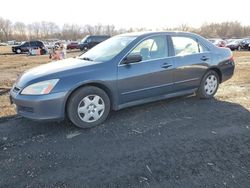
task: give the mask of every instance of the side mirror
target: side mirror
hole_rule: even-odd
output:
[[[137,54],[132,54],[128,55],[128,56],[124,58],[123,62],[124,64],[128,64],[142,61],[142,56]]]

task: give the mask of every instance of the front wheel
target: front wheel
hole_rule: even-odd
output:
[[[219,86],[219,77],[217,73],[218,72],[212,71],[214,70],[209,70],[204,76],[202,80],[199,88],[196,93],[196,94],[199,98],[206,99],[212,98],[215,94],[216,93]]]
[[[90,128],[100,124],[105,121],[109,113],[110,109],[110,100],[106,92],[101,89],[97,87],[92,86],[88,86],[79,89],[73,93],[68,102],[67,108],[67,112],[68,116],[72,123],[81,128]]]
[[[19,50],[18,48],[16,51],[17,54],[20,54],[21,52],[20,48]]]

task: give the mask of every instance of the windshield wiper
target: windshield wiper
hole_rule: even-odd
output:
[[[86,57],[81,57],[83,58],[78,58],[80,59],[88,61],[94,61],[90,58]]]

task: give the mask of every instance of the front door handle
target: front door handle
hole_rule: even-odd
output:
[[[209,57],[203,56],[201,58],[202,61],[206,61],[209,60]]]
[[[167,69],[168,68],[172,66],[172,64],[164,63],[161,68]]]

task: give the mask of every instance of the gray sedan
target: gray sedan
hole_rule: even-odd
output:
[[[234,62],[231,50],[224,48],[218,48],[199,35],[183,32],[145,32],[143,33],[132,33],[119,35],[111,38],[96,46],[84,54],[78,57],[50,63],[31,69],[19,77],[11,90],[10,95],[11,101],[16,104],[17,112],[21,115],[25,117],[38,120],[61,119],[67,117],[77,126],[83,128],[87,128],[95,126],[103,122],[107,117],[111,110],[117,110],[135,105],[178,96],[195,93],[200,98],[208,99],[214,96],[218,88],[219,84],[227,80],[232,77],[234,70]]]

